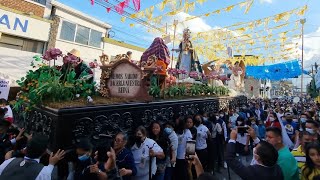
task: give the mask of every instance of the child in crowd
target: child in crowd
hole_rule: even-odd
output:
[[[266,128],[263,122],[263,121],[260,120],[259,122],[258,129],[258,133],[259,131],[258,135],[260,139],[265,139],[266,132]]]
[[[1,100],[0,98],[0,108],[4,109],[5,110],[4,119],[10,122],[11,123],[13,123],[13,113],[11,107],[8,105],[7,100],[6,101],[3,97]]]

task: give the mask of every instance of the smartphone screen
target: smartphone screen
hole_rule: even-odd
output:
[[[192,140],[188,141],[187,140],[186,147],[186,156],[188,159],[190,155],[195,155],[195,149],[196,141]]]
[[[237,126],[238,133],[242,133],[241,134],[243,133],[247,133],[247,130],[250,128],[246,126]]]

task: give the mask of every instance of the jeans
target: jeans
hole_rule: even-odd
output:
[[[166,167],[164,178],[164,180],[169,180],[173,179],[173,175],[174,167]]]
[[[152,178],[152,180],[164,180],[165,174],[164,172],[159,173],[157,172]]]

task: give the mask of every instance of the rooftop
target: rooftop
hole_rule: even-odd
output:
[[[109,29],[112,27],[111,25],[99,20],[92,17],[91,16],[74,9],[59,2],[54,0],[52,0],[51,4],[58,9],[59,9],[70,14],[74,15],[87,21],[102,27]]]

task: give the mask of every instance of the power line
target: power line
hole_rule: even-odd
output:
[[[124,10],[122,15],[123,16],[132,20],[133,21],[134,21],[140,24],[149,28],[152,28],[160,32],[165,33],[160,29],[162,28],[159,28],[139,18],[131,18],[131,16],[132,14],[127,12],[127,11]],[[115,7],[115,5],[109,2],[103,1],[104,0],[100,0],[95,3],[103,7],[107,8],[111,7],[109,6]],[[116,13],[121,14],[115,10],[112,7],[111,10]]]

